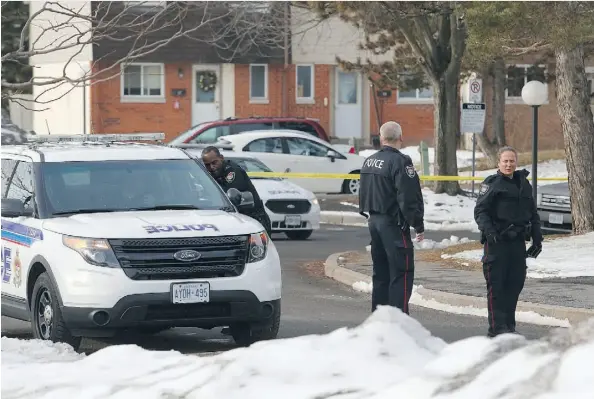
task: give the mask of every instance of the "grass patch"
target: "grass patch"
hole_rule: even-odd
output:
[[[565,150],[561,149],[562,150],[553,150],[539,151],[538,156],[538,162],[544,162],[552,160],[557,160],[566,159]],[[527,165],[532,163],[532,152],[523,152],[518,154],[518,161],[517,165],[520,166]],[[492,169],[495,167],[489,167],[487,158],[477,158],[476,161],[476,170],[480,171]],[[469,166],[467,167],[459,168],[459,171],[462,172],[471,171],[473,167]]]

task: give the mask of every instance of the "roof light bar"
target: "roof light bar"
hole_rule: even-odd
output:
[[[161,141],[165,139],[165,133],[132,133],[128,134],[124,133],[122,134],[91,134],[69,135],[39,135],[30,138],[30,142],[42,143],[47,142],[116,142],[139,141]]]

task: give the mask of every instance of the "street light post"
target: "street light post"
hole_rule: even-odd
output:
[[[524,85],[521,95],[524,102],[532,107],[532,122],[533,126],[532,135],[532,192],[534,201],[537,202],[537,175],[538,153],[538,108],[547,101],[548,95],[546,85],[539,81],[533,80]]]

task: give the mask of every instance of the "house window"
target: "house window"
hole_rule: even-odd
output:
[[[529,81],[536,80],[546,84],[545,73],[545,66],[521,65],[514,65],[512,66],[508,66],[507,71],[506,94],[506,98],[521,98],[522,87]]]
[[[144,63],[142,64],[131,64],[124,66],[121,80],[122,84],[122,98],[164,98],[164,64],[152,64]]]
[[[297,65],[296,70],[296,97],[297,101],[308,102],[312,102],[314,99],[314,65]]]
[[[265,64],[250,64],[250,100],[263,101],[268,100],[268,66]]]
[[[418,87],[417,82],[420,83],[419,76],[413,76],[406,72],[400,75],[401,84],[405,84],[409,87],[413,86],[417,86],[417,88],[407,90],[397,89],[397,101],[400,103],[412,102],[421,103],[429,103],[433,101],[433,96],[434,94],[432,85],[428,85],[428,87]]]

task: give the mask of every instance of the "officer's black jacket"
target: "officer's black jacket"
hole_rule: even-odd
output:
[[[253,195],[254,201],[254,208],[247,212],[254,213],[264,211],[264,206],[251,180],[244,169],[242,168],[236,163],[230,160],[224,160],[222,174],[215,179],[226,193],[230,188],[234,188],[242,192],[248,191]]]
[[[424,231],[424,206],[420,180],[414,168],[411,158],[392,147],[384,146],[383,148],[365,160],[360,173],[359,212],[386,214],[398,218],[401,227],[412,226],[418,234]]]
[[[481,185],[474,211],[474,217],[480,231],[485,235],[493,235],[498,236],[512,225],[521,229],[531,224],[531,234],[534,242],[542,242],[542,236],[540,220],[532,193],[532,187],[527,178],[529,171],[525,170],[515,171],[512,178],[508,178],[499,172],[486,178]]]

